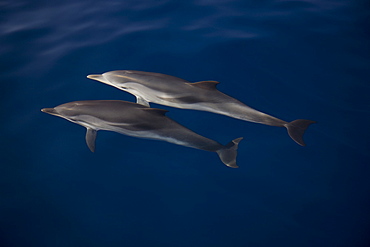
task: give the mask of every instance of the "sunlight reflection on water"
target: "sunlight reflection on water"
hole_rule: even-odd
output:
[[[97,45],[103,43],[132,34],[156,30],[164,30],[176,23],[176,30],[187,33],[189,38],[195,40],[200,38],[199,43],[204,45],[229,39],[254,39],[273,35],[275,31],[264,24],[268,22],[280,22],[286,20],[293,22],[300,19],[300,15],[311,15],[317,13],[321,15],[332,14],[344,7],[342,2],[326,1],[284,1],[280,0],[249,3],[236,3],[232,1],[218,1],[216,5],[211,1],[204,0],[196,1],[191,5],[186,2],[178,2],[172,12],[166,10],[175,6],[173,2],[167,0],[159,1],[131,1],[92,2],[87,1],[77,2],[66,2],[31,6],[27,8],[27,3],[20,1],[14,1],[2,2],[5,11],[4,20],[0,25],[0,34],[7,36],[19,35],[25,32],[33,32],[38,29],[40,33],[29,42],[37,44],[36,49],[29,51],[38,60],[42,60],[45,64],[49,64],[64,55],[80,47]],[[162,41],[164,46],[159,49],[164,49],[169,43],[180,42],[181,37],[174,36],[171,40]],[[330,25],[324,28],[320,26],[314,27],[311,23],[302,21],[306,28],[331,29]],[[6,44],[2,48],[2,53],[6,49],[16,49]],[[189,10],[195,13],[189,15]],[[215,40],[210,42],[209,37]]]

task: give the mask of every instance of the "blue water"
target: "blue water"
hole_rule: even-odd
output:
[[[369,98],[370,59],[369,32],[370,6],[368,1],[330,0],[247,0],[205,0],[183,1],[174,0],[36,1],[5,0],[0,2],[1,155],[0,176],[0,246],[56,246],[222,246],[342,247],[349,246],[364,247],[370,245],[370,153],[370,102]],[[169,110],[168,116],[196,132],[224,144],[242,135],[237,162],[240,169],[232,169],[222,165],[216,154],[157,141],[139,139],[102,131],[98,133],[96,153],[91,153],[85,145],[85,128],[43,113],[39,109],[77,100],[119,99],[135,101],[133,96],[98,82],[87,79],[87,75],[119,69],[129,69],[165,73],[191,81],[220,80],[219,89],[252,107],[287,121],[301,118],[315,120],[317,124],[310,126],[305,135],[306,147],[300,147],[291,140],[284,129],[250,123],[210,113],[171,108],[157,105],[152,106]]]

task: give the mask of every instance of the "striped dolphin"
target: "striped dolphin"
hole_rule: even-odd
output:
[[[220,82],[214,81],[203,81],[192,83],[183,79],[168,75],[158,73],[129,70],[120,70],[118,71],[112,71],[99,75],[88,75],[87,77],[107,84],[132,94],[137,97],[137,103],[144,105],[149,106],[149,102],[179,108],[206,111],[224,115],[234,118],[243,120],[272,126],[285,127],[290,137],[301,146],[305,146],[303,139],[303,135],[305,131],[310,124],[315,123],[315,121],[300,119],[291,122],[287,122],[256,110],[229,96],[217,90],[216,85]]]
[[[237,168],[236,161],[237,151],[238,145],[242,138],[235,139],[225,146],[215,141],[202,136],[181,125],[165,116],[166,110],[151,108],[138,104],[130,102],[114,100],[94,100],[90,101],[79,101],[63,104],[53,108],[45,108],[40,111],[60,117],[72,122],[86,127],[86,141],[89,148],[93,153],[95,149],[95,141],[98,130],[104,130],[117,132],[125,135],[142,138],[160,140],[184,146],[214,152],[216,152],[223,163],[227,166]]]

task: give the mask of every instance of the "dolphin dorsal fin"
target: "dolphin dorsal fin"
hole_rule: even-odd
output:
[[[218,84],[220,83],[217,81],[198,81],[200,82],[190,83],[188,84],[190,85],[204,89],[212,90],[216,90],[217,83]]]
[[[165,116],[165,115],[168,111],[163,109],[153,108],[142,108],[142,110],[154,113],[160,115]]]

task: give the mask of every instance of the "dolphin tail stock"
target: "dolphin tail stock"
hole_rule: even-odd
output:
[[[230,142],[222,148],[216,151],[219,156],[219,157],[224,164],[229,167],[235,168],[239,168],[238,167],[236,164],[236,159],[238,146],[239,142],[244,138],[242,137],[235,139]]]
[[[296,143],[302,146],[304,146],[306,145],[303,140],[303,136],[305,132],[305,131],[311,124],[316,123],[315,121],[302,119],[298,119],[284,125],[285,128],[286,126],[289,135]]]

